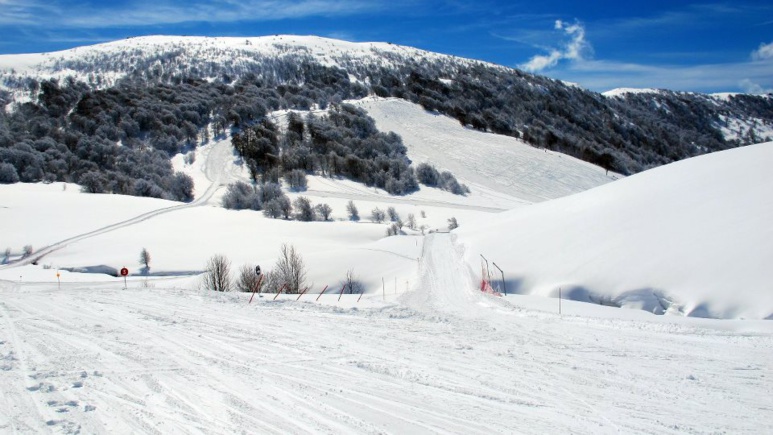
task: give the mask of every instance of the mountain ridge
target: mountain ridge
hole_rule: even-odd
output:
[[[313,36],[276,36],[249,38],[155,36],[134,38],[48,54],[0,56],[0,100],[6,108],[0,120],[0,149],[28,143],[23,152],[44,152],[52,146],[34,143],[47,137],[73,151],[84,136],[137,148],[152,148],[172,155],[208,136],[212,128],[217,135],[259,123],[270,111],[323,109],[340,102],[372,96],[400,98],[421,105],[425,110],[449,116],[469,128],[519,138],[533,146],[561,152],[625,175],[693,156],[773,139],[773,98],[734,94],[721,97],[661,90],[654,93],[621,93],[613,98],[558,81],[498,65],[385,43],[354,43]],[[22,181],[39,181],[50,171],[42,167],[23,174],[27,160],[16,158],[15,169]],[[49,176],[60,181],[78,181],[82,171],[70,169]],[[115,165],[84,153],[78,158],[90,160],[102,169]]]

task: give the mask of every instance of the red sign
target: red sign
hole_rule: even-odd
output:
[[[128,269],[124,267],[120,271],[121,276],[127,276],[129,273]]]

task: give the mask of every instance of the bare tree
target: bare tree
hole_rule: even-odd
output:
[[[358,210],[356,206],[352,200],[350,200],[347,204],[346,209],[349,216],[350,220],[354,221],[358,221],[360,218]]]
[[[320,216],[325,221],[329,220],[330,217],[332,212],[332,208],[327,204],[326,203],[322,203],[315,206],[315,210]]]
[[[230,262],[224,255],[218,254],[210,258],[206,267],[206,272],[204,276],[204,284],[207,288],[215,291],[226,292],[231,290],[230,266]]]
[[[416,220],[414,214],[410,213],[412,214],[408,214],[407,223],[408,228],[415,230],[416,228]]]
[[[374,222],[381,223],[385,220],[386,215],[384,211],[377,207],[373,209],[371,213],[371,217]]]
[[[346,273],[345,277],[341,284],[345,292],[352,294],[360,293],[364,290],[364,286],[358,279],[354,273],[353,269],[349,269]]]
[[[23,247],[23,251],[22,258],[26,258],[32,255],[34,251],[33,252],[33,247],[30,245],[26,245]]]
[[[139,264],[144,265],[144,268],[146,272],[150,269],[149,266],[150,260],[151,262],[151,257],[149,253],[146,248],[143,248],[140,254],[139,260]]]
[[[309,222],[315,220],[315,208],[311,205],[311,201],[307,197],[301,196],[296,199],[294,203],[294,207],[296,211],[295,216],[297,220]]]
[[[255,266],[250,264],[245,264],[240,267],[238,279],[236,283],[236,288],[242,292],[261,292],[261,290],[258,286],[262,287],[264,286],[260,279],[260,275],[255,273]]]
[[[387,212],[388,215],[390,220],[394,222],[400,219],[400,217],[398,213],[394,207],[388,207]]]
[[[274,268],[281,283],[279,285],[286,285],[285,292],[291,294],[300,292],[305,283],[306,274],[305,265],[301,256],[292,245],[283,244],[280,251],[280,256]]]

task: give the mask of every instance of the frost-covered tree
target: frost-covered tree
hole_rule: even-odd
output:
[[[347,204],[346,209],[348,215],[350,220],[354,221],[358,221],[360,218],[358,210],[355,204],[351,199]]]
[[[226,292],[231,290],[230,261],[223,255],[218,254],[213,256],[209,259],[205,269],[206,271],[203,278],[205,287],[213,291]]]
[[[386,215],[384,211],[377,207],[371,211],[371,217],[372,221],[379,223],[382,223],[385,219]]]
[[[142,248],[139,258],[139,264],[144,265],[144,269],[146,270],[150,269],[149,265],[151,260],[151,257],[149,253],[146,248]]]
[[[306,197],[301,196],[297,198],[294,202],[295,216],[297,220],[302,221],[309,222],[315,220],[315,210],[312,206],[310,200]]]
[[[332,213],[332,209],[329,205],[325,203],[322,203],[315,206],[315,210],[324,221],[330,220],[329,219]]]

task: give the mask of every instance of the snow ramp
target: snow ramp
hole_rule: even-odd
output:
[[[491,295],[480,292],[479,280],[464,260],[464,246],[455,243],[456,235],[449,233],[433,233],[425,237],[419,268],[419,279],[413,290],[404,296],[402,302],[415,310],[437,314],[448,314],[476,318],[490,315],[490,308],[494,306],[504,306],[508,304]]]

